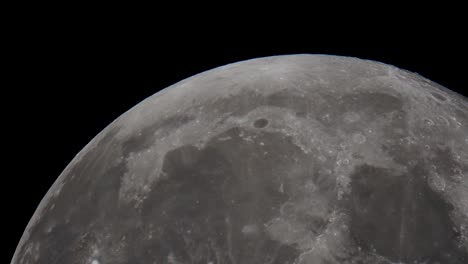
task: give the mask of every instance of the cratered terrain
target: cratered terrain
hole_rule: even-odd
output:
[[[439,263],[468,264],[468,103],[466,98],[419,75],[382,63],[354,58],[323,55],[288,55],[255,59],[227,65],[199,74],[175,84],[146,99],[118,118],[103,130],[73,159],[46,194],[26,228],[11,263],[62,264],[66,263],[113,264],[126,263],[287,264],[358,263]]]

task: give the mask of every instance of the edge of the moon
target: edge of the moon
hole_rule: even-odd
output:
[[[406,72],[428,80],[420,74],[399,68],[393,65],[377,61],[350,56],[319,54],[313,54],[301,53],[299,54],[288,54],[271,56],[261,57],[230,63],[208,70],[204,71],[182,80],[162,89],[133,106],[120,115],[93,138],[80,150],[60,174],[54,182],[38,205],[35,211],[27,225],[19,241],[14,253],[11,263],[14,263],[18,257],[18,252],[29,237],[29,233],[32,226],[39,220],[45,206],[53,196],[56,190],[63,180],[68,171],[91,149],[95,147],[96,145],[108,131],[116,126],[118,122],[128,116],[130,112],[137,108],[142,107],[149,102],[162,95],[163,95],[180,86],[202,76],[228,69],[241,64],[245,64],[250,62],[254,62],[260,65],[274,59],[292,59],[296,57],[320,57],[344,60],[354,60],[363,63],[375,64],[383,66],[393,70]]]

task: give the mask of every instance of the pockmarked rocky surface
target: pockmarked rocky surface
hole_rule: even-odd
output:
[[[118,118],[93,139],[69,164],[45,196],[28,225],[13,257],[12,264],[42,263],[46,264],[81,263],[99,264],[126,263],[286,264],[355,263],[442,263],[459,264],[468,263],[468,102],[466,98],[419,75],[382,63],[348,57],[303,54],[260,58],[227,65],[199,74],[175,84],[146,99]]]

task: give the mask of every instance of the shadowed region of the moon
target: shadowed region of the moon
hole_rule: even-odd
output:
[[[95,138],[67,167],[43,200],[27,227],[11,263],[70,263],[101,264],[185,263],[224,264],[244,263],[297,264],[351,263],[460,264],[468,262],[468,129],[468,105],[466,99],[422,77],[384,64],[351,58],[328,56],[295,55],[265,58],[228,65],[190,78],[144,101],[120,117]]]
[[[425,178],[428,173],[421,167],[417,167],[404,175],[399,175],[385,169],[365,165],[357,168],[352,175],[352,192],[349,198],[349,206],[351,221],[351,232],[354,239],[360,246],[369,251],[375,251],[380,254],[395,262],[412,263],[424,263],[438,261],[442,263],[464,263],[468,258],[463,249],[456,245],[457,234],[449,217],[452,206],[446,202],[434,191],[430,189]]]

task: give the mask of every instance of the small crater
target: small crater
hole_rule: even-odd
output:
[[[291,215],[295,213],[295,207],[293,203],[287,202],[281,206],[280,211],[282,215]]]
[[[431,95],[436,99],[439,101],[445,101],[448,99],[446,98],[440,94],[439,93],[431,92]]]
[[[434,190],[439,191],[444,191],[446,186],[445,180],[443,178],[436,174],[433,174],[429,179],[429,184]]]
[[[423,121],[426,126],[433,126],[435,125],[434,121],[428,118],[425,118]]]
[[[352,138],[355,143],[360,144],[361,144],[365,143],[366,139],[366,137],[360,133],[355,133]]]
[[[347,112],[344,117],[345,122],[349,123],[353,123],[359,121],[360,119],[360,115],[358,113],[354,112]]]
[[[441,115],[438,115],[436,118],[437,123],[443,126],[450,126],[450,123],[447,118]]]
[[[55,227],[55,223],[51,222],[49,223],[48,223],[44,231],[46,234],[50,234],[53,230]]]
[[[259,128],[263,128],[267,126],[269,122],[268,121],[267,119],[263,118],[259,119],[258,119],[254,122],[253,126],[254,124],[254,127]]]

